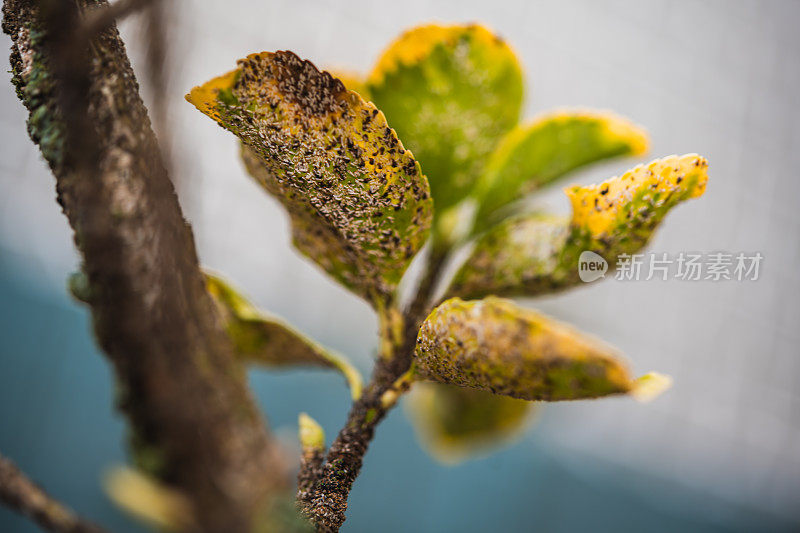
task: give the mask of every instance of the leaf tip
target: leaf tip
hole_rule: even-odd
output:
[[[630,391],[630,395],[639,402],[646,403],[651,401],[665,392],[672,386],[674,380],[670,376],[656,372],[651,372],[634,380]]]
[[[233,87],[240,72],[240,69],[234,69],[220,76],[216,77],[201,85],[193,87],[185,96],[186,101],[192,104],[200,111],[218,122],[221,122],[218,109],[221,98],[220,91],[228,91]]]

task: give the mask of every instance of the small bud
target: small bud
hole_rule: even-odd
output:
[[[68,289],[71,295],[78,301],[85,303],[89,303],[91,294],[90,286],[86,274],[82,271],[76,271],[69,275],[67,283]]]
[[[325,434],[323,429],[315,420],[305,413],[300,413],[298,420],[299,429],[298,434],[301,445],[304,451],[309,450],[320,450],[324,449],[325,441]]]

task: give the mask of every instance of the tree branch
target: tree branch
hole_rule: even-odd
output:
[[[32,0],[4,0],[3,29],[12,39],[11,67],[18,94],[30,113],[28,129],[56,177],[58,199],[75,233],[75,241],[83,256],[96,337],[114,366],[120,393],[119,406],[130,420],[132,447],[138,466],[183,493],[192,501],[198,521],[206,531],[248,530],[271,493],[286,486],[287,470],[275,444],[270,440],[246,386],[244,370],[235,362],[231,345],[204,287],[191,230],[183,217],[165,167],[121,39],[113,23],[90,42],[77,43],[77,53],[67,53],[74,65],[60,65],[54,55],[68,29],[57,30],[53,24],[74,24],[74,16],[59,19],[46,10],[60,5],[79,15],[91,8],[107,7],[105,0],[50,0],[40,12]],[[85,80],[69,74],[85,72]],[[74,95],[83,82],[85,90]]]
[[[0,453],[0,500],[10,508],[28,517],[44,529],[58,533],[104,533],[102,528],[78,516],[71,510],[50,496],[31,480],[8,459]]]

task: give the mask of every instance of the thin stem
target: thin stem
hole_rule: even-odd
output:
[[[426,266],[425,273],[412,302],[398,320],[399,311],[393,307],[381,311],[381,336],[382,356],[378,359],[371,378],[362,397],[353,404],[346,423],[330,447],[325,461],[311,491],[305,490],[300,503],[305,514],[313,521],[320,532],[338,531],[344,521],[349,493],[363,463],[363,458],[374,435],[375,429],[394,405],[401,394],[408,390],[410,383],[409,371],[416,342],[416,333],[428,310],[431,298],[447,258],[447,251],[438,247],[433,247]],[[305,482],[314,472],[310,469],[300,473]]]
[[[45,530],[61,533],[101,533],[105,530],[99,526],[78,516],[69,508],[49,495],[29,478],[8,459],[0,454],[0,500],[10,508],[29,518]]]
[[[439,246],[434,242],[426,263],[425,273],[414,298],[404,313],[405,327],[403,342],[404,347],[403,354],[408,358],[402,363],[406,367],[403,371],[407,369],[412,355],[418,329],[430,309],[430,301],[441,275],[449,254],[449,250]]]

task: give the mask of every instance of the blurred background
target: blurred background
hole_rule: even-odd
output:
[[[483,22],[511,42],[527,71],[526,117],[560,105],[609,108],[642,124],[651,132],[652,149],[645,159],[694,151],[708,157],[710,178],[707,195],[673,210],[649,248],[657,252],[759,252],[764,256],[759,279],[751,282],[605,281],[560,296],[522,302],[606,339],[626,353],[637,375],[654,369],[674,376],[674,388],[647,406],[625,398],[547,405],[537,424],[521,441],[494,454],[452,467],[440,465],[421,451],[403,409],[396,409],[381,426],[353,491],[345,531],[788,531],[800,529],[800,302],[800,210],[800,125],[796,96],[800,81],[800,2],[650,0],[542,2],[522,1],[389,1],[293,0],[202,2],[176,1],[167,29],[172,59],[167,90],[156,93],[144,86],[145,100],[166,108],[175,170],[185,213],[193,225],[202,263],[224,274],[259,304],[330,347],[350,355],[366,373],[375,349],[376,319],[369,306],[340,287],[291,249],[283,210],[247,177],[238,159],[237,141],[182,99],[192,86],[234,67],[236,59],[260,50],[290,49],[320,66],[367,72],[385,45],[405,28],[427,22]],[[99,487],[104,470],[124,461],[124,422],[114,410],[112,375],[91,338],[89,314],[66,295],[65,279],[79,265],[70,230],[55,201],[54,180],[25,132],[25,113],[8,78],[0,89],[0,449],[57,497],[115,531],[142,531],[139,526],[114,508]],[[308,411],[333,435],[344,421],[350,397],[338,374],[322,372],[269,373],[253,371],[252,384],[274,431],[292,441],[298,411]],[[640,162],[631,160],[599,165],[574,177],[579,184],[600,181]],[[136,17],[120,25],[136,67],[145,61]],[[0,531],[33,532],[33,526],[0,507]],[[568,203],[557,185],[540,200],[554,211],[568,213]]]

